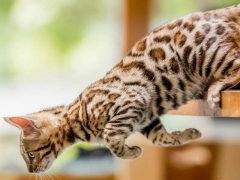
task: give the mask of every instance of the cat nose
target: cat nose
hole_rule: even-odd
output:
[[[33,170],[33,166],[29,166],[28,171],[29,169],[30,174],[31,173],[35,172]]]
[[[36,173],[37,171],[37,166],[35,165],[29,165],[28,170],[30,173]]]

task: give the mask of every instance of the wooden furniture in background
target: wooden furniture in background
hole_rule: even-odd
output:
[[[221,93],[221,97],[222,111],[222,116],[225,117],[240,117],[240,90],[226,90]]]
[[[221,92],[221,112],[218,113],[220,114],[214,114],[214,113],[209,106],[206,101],[198,101],[194,100],[189,102],[185,105],[184,105],[177,110],[170,111],[169,114],[193,115],[202,116],[211,116],[230,117],[239,118],[240,116],[240,85],[238,85],[232,89],[226,90]]]
[[[127,140],[127,144],[131,146],[136,145],[136,144],[143,148],[144,153],[143,154],[140,158],[132,160],[124,160],[118,159],[118,173],[116,177],[116,180],[163,180],[165,176],[165,168],[163,163],[164,161],[164,156],[163,149],[154,147],[153,146],[148,140],[141,135],[139,134],[134,134],[132,137]]]
[[[138,40],[145,35],[148,30],[149,19],[149,15],[151,0],[124,0],[124,54],[126,54],[134,44]]]
[[[219,144],[217,143],[192,143],[184,146],[178,147],[165,148],[164,150],[166,162],[165,160],[166,174],[166,175],[164,179],[160,179],[163,180],[214,180],[214,168],[216,165],[216,161],[217,163]]]
[[[193,101],[190,101],[186,104],[180,107],[176,110],[172,110],[168,112],[168,114],[179,115],[190,115],[207,116],[212,116],[214,112],[212,111],[206,101],[195,100],[191,100]]]
[[[218,157],[216,160],[216,164],[214,172],[212,179],[215,180],[219,179],[220,180],[239,180],[240,178],[239,163],[240,165],[240,145],[238,144],[230,143],[227,143],[220,145],[218,149]]]

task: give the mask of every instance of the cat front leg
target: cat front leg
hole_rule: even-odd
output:
[[[150,124],[142,129],[141,133],[154,143],[155,145],[159,145],[165,147],[169,147],[182,145],[187,143],[190,141],[201,137],[201,133],[196,129],[192,128],[187,129],[183,131],[175,131],[171,133],[167,132],[164,126],[161,122],[159,118],[158,118],[154,120],[150,123]]]
[[[228,89],[236,85],[240,82],[240,60],[238,57],[237,59],[229,61],[229,62],[223,65],[223,66],[216,70],[215,75],[216,73],[219,77],[220,75],[222,76],[220,79],[209,86],[207,97],[207,101],[210,107],[215,111],[220,110],[221,102],[221,91]],[[239,53],[235,55],[238,56],[240,55],[240,51]]]
[[[103,136],[107,147],[110,149],[113,154],[120,158],[125,159],[132,159],[136,158],[140,156],[142,151],[140,147],[136,146],[133,146],[131,147],[126,144],[125,145],[125,141],[133,130],[132,128],[133,126],[132,125],[125,122],[123,123],[119,123],[119,121],[113,121],[106,124],[106,125]]]

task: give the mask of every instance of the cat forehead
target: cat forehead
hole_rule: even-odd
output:
[[[28,115],[27,116],[28,119],[33,120],[36,125],[40,128],[48,127],[50,125],[57,120],[57,117],[50,113],[44,112],[39,112],[41,113],[36,113]]]
[[[40,140],[29,140],[22,138],[21,137],[22,146],[23,144],[24,148],[26,151],[34,149],[39,146],[40,142]]]
[[[48,140],[46,139],[29,139],[21,138],[22,145],[23,145],[26,151],[30,151],[36,149],[41,146],[48,143]]]

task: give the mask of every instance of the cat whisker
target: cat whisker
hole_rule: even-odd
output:
[[[43,179],[49,180],[47,179],[49,179],[47,175],[44,173],[42,173],[42,175]]]
[[[42,175],[40,174],[42,173],[38,174],[39,179],[42,180]]]
[[[32,176],[32,174],[29,174],[28,176],[28,180],[31,180]]]
[[[44,174],[40,173],[40,176],[41,180],[44,180],[45,179]]]
[[[52,174],[57,180],[61,180],[60,176],[56,175],[57,174]]]
[[[49,172],[49,174],[53,177],[53,179],[61,180],[61,178],[55,174],[53,173],[50,174]]]
[[[44,178],[45,176],[46,180],[48,179],[52,180],[51,179],[47,173],[44,173]]]
[[[41,173],[41,175],[43,179],[43,180],[47,179],[46,180],[48,179],[45,173]]]
[[[38,179],[41,180],[42,180],[42,178],[40,174],[37,174]]]
[[[53,175],[52,175],[48,173],[49,174],[47,174],[50,179],[53,180],[54,180],[54,179]]]
[[[49,173],[45,173],[45,176],[49,178],[47,179],[54,180],[54,177]]]
[[[56,175],[51,174],[51,177],[54,179],[52,180],[56,179],[59,179],[59,177],[54,176]]]
[[[42,173],[43,178],[47,180],[48,178],[49,180],[49,178],[46,173]]]

